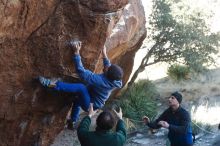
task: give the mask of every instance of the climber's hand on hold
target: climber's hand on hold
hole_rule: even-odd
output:
[[[79,41],[78,40],[75,44],[75,53],[79,54],[79,52],[81,48],[81,42]]]
[[[79,54],[81,47],[81,41],[77,40],[71,40],[68,44],[70,47],[74,52],[74,54]]]

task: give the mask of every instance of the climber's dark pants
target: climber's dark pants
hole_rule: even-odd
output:
[[[75,122],[77,121],[79,117],[80,107],[85,111],[88,111],[90,104],[90,99],[91,99],[88,91],[85,85],[81,83],[66,83],[59,81],[56,83],[56,87],[54,89],[59,91],[70,92],[78,93],[80,97],[75,100],[73,106],[72,105],[71,119],[74,123]],[[95,111],[98,107],[93,107]]]

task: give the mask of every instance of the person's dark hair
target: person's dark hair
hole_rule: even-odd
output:
[[[107,77],[108,79],[113,81],[114,80],[121,80],[123,76],[123,71],[121,67],[117,65],[113,64],[108,68],[107,75]]]
[[[109,130],[113,128],[115,123],[115,120],[113,116],[110,111],[103,111],[98,117],[96,121],[97,127],[97,129],[102,130]]]

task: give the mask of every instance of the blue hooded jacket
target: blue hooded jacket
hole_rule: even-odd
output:
[[[81,59],[80,55],[74,55],[73,58],[77,72],[81,79],[86,83],[87,83],[87,87],[91,97],[91,101],[94,105],[94,107],[99,107],[99,108],[104,106],[105,102],[109,97],[112,91],[116,88],[121,88],[122,86],[122,80],[116,80],[112,81],[108,79],[104,73],[98,74],[94,73],[89,70],[85,69],[81,61]],[[111,64],[108,58],[103,58],[103,61],[104,67],[108,67],[112,65]]]

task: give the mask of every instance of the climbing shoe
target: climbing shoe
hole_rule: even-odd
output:
[[[77,125],[75,121],[74,123],[71,119],[67,119],[65,127],[66,128],[70,130],[74,130],[77,129]]]
[[[38,77],[40,83],[44,86],[47,87],[55,87],[56,85],[57,80],[51,80],[41,76]]]

